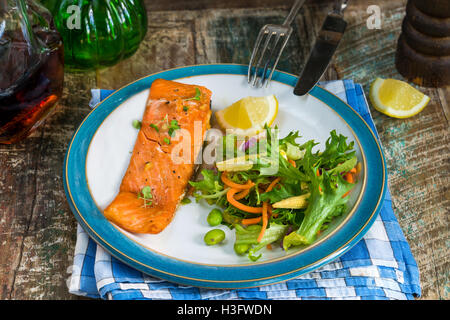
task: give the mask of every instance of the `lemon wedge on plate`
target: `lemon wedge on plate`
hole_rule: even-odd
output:
[[[224,109],[220,110],[215,113],[216,119],[219,125],[225,130],[231,130],[231,132],[240,135],[251,136],[259,133],[263,129],[265,124],[269,126],[272,124],[276,117],[278,112],[278,101],[274,95],[262,97],[247,97],[243,98]]]
[[[392,79],[386,79],[378,78],[371,84],[369,97],[375,109],[382,113],[395,118],[406,118],[414,116],[424,109],[430,100],[430,98],[407,83],[403,81]]]

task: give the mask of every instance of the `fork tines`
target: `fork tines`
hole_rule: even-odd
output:
[[[276,25],[267,24],[259,32],[250,60],[248,70],[248,83],[255,87],[262,86],[267,86],[271,79],[283,51],[292,32],[292,28],[288,26]],[[261,45],[264,41],[264,44],[261,51]],[[256,65],[253,64],[257,61]]]

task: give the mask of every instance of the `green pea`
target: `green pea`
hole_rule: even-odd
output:
[[[242,255],[248,251],[249,247],[249,245],[247,244],[235,244],[234,247],[235,252],[239,255]]]
[[[222,216],[222,212],[218,209],[214,209],[208,214],[207,219],[207,221],[210,226],[216,226],[220,224],[221,224],[223,218]]]
[[[213,229],[206,233],[204,237],[204,242],[208,245],[213,245],[217,244],[221,242],[225,239],[225,233],[223,230],[219,229]]]

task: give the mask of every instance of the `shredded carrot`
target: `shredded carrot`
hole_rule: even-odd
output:
[[[344,178],[347,182],[352,183],[354,183],[353,174],[349,173],[346,173],[344,176]]]
[[[249,218],[243,219],[241,220],[241,224],[246,225],[250,225],[259,223],[261,220],[262,219],[261,216],[259,217],[253,218]]]
[[[269,217],[273,214],[272,209],[272,207],[269,203],[268,207],[268,211]]]
[[[280,180],[279,176],[278,178],[277,178],[270,183],[268,187],[265,191],[266,192],[267,192],[271,191],[274,187]]]
[[[344,175],[344,179],[348,182],[350,183],[354,183],[354,179],[353,174],[349,172]],[[343,198],[347,196],[349,195],[347,194],[349,194],[351,190],[349,190],[349,191],[345,193],[342,197]]]
[[[319,177],[321,175],[319,169],[319,167],[316,171],[316,176]],[[320,184],[318,188],[321,193],[322,191],[322,187],[321,189]]]
[[[352,173],[356,173],[357,171],[356,167],[352,168],[349,172]]]
[[[254,207],[245,205],[237,201],[234,197],[234,195],[240,191],[242,191],[240,189],[230,188],[227,193],[227,199],[230,204],[239,209],[246,212],[253,213],[260,213],[264,210],[263,209],[262,207]]]
[[[262,242],[261,241],[264,235],[265,231],[267,227],[268,222],[268,218],[267,209],[268,205],[267,201],[265,201],[263,202],[262,213],[262,227],[259,235],[257,239],[258,242]]]
[[[296,168],[296,164],[294,160],[290,159],[287,161],[295,168]]]
[[[251,189],[245,189],[241,191],[234,196],[234,199],[239,200],[240,200],[244,198],[249,194],[250,190]]]
[[[226,171],[224,171],[221,176],[221,180],[222,180],[224,184],[232,188],[239,189],[249,189],[255,185],[251,180],[248,180],[246,184],[239,184],[234,182],[229,179],[228,179],[227,175],[228,175]]]

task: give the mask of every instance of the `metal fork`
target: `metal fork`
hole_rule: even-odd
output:
[[[248,83],[255,87],[260,83],[261,87],[269,84],[276,67],[283,51],[293,30],[290,25],[296,16],[299,10],[303,5],[306,0],[296,0],[287,17],[282,25],[268,24],[262,27],[258,35],[250,60],[248,70]],[[269,68],[270,65],[276,52],[277,46],[281,39],[282,40],[280,48],[272,66]],[[265,39],[262,51],[260,49],[264,37]],[[270,43],[271,39],[275,39],[273,44]],[[267,71],[270,70],[269,76],[267,78]],[[253,65],[257,59],[257,63],[254,67]],[[264,66],[262,72],[259,71]],[[266,60],[263,59],[267,56]]]

